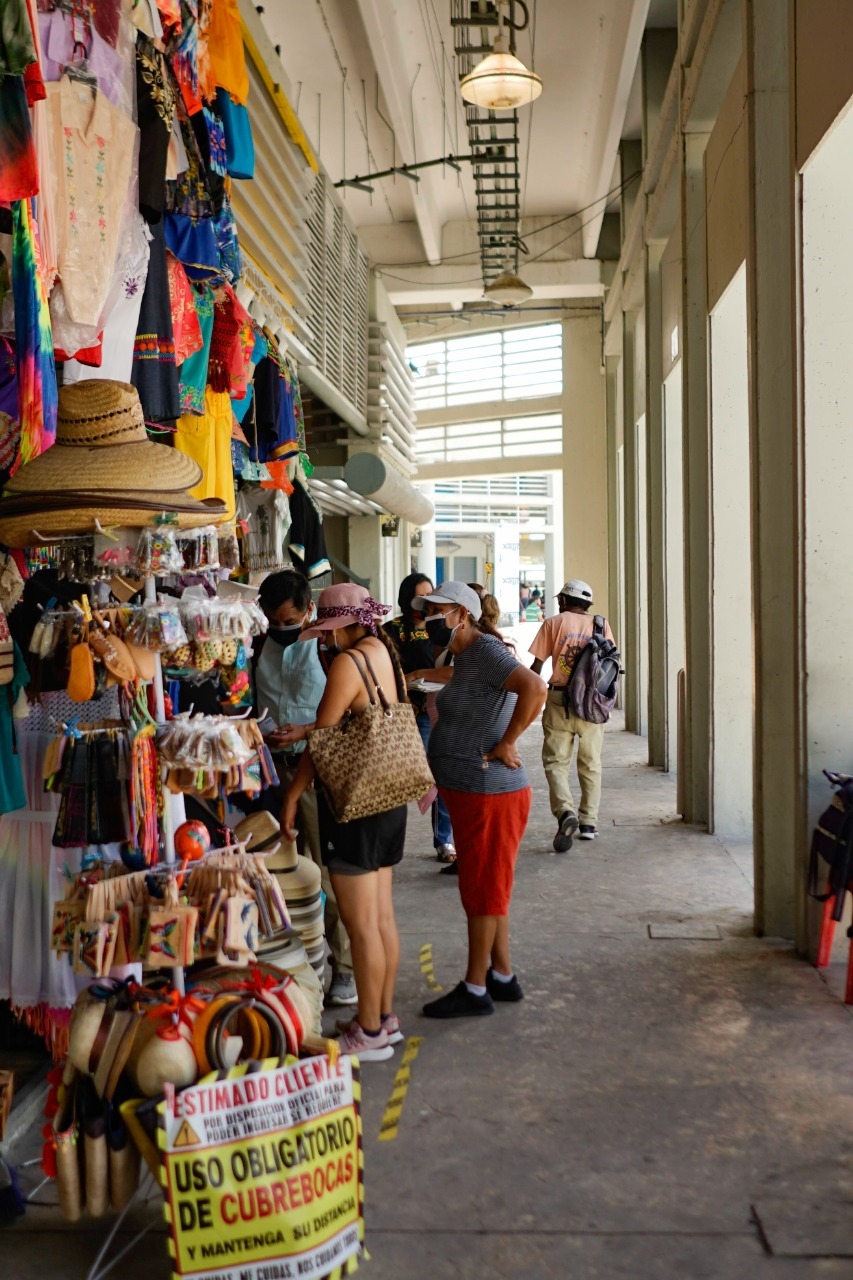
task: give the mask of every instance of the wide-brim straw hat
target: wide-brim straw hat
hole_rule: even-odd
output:
[[[0,507],[0,540],[16,548],[95,530],[96,519],[102,527],[152,525],[159,511],[177,515],[180,528],[218,522],[228,513],[224,499],[195,500],[186,492],[202,481],[202,467],[179,450],[149,441],[137,389],[127,383],[93,378],[61,388],[59,395],[56,443],[38,457],[23,465],[7,483]]]

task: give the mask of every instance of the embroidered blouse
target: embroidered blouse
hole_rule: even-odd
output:
[[[58,266],[69,314],[78,324],[97,325],[110,288],[122,218],[128,195],[137,130],[132,121],[111,105],[105,94],[65,77],[59,83],[47,85],[50,157],[55,186],[57,246]]]

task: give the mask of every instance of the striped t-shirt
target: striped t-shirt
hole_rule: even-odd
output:
[[[482,756],[492,750],[503,737],[515,708],[516,694],[508,692],[503,687],[507,679],[520,664],[503,642],[494,636],[483,635],[454,659],[453,678],[437,696],[438,719],[432,729],[428,748],[429,762],[437,784],[452,789],[482,794],[501,794],[528,788],[529,782],[524,767],[514,770],[496,759],[485,763]]]

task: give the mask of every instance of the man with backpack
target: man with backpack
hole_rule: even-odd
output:
[[[539,674],[547,658],[552,662],[548,696],[543,715],[544,738],[542,759],[549,786],[550,806],[559,826],[553,844],[556,853],[569,851],[575,834],[586,841],[598,837],[597,823],[601,789],[601,760],[604,726],[615,703],[621,662],[609,624],[602,616],[588,616],[594,595],[589,583],[576,579],[566,582],[557,596],[559,613],[543,622],[531,646],[533,672]],[[577,740],[577,767],[581,793],[580,809],[576,810],[568,777]]]

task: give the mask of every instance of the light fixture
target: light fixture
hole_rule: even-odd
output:
[[[528,69],[509,49],[501,3],[499,15],[499,27],[492,51],[460,81],[460,93],[464,100],[480,108],[493,111],[510,110],[531,104],[542,92],[542,82],[540,77]]]
[[[533,294],[532,288],[523,281],[511,268],[508,262],[502,272],[495,280],[485,286],[484,293],[486,298],[503,306],[510,307],[516,306],[528,300]]]

